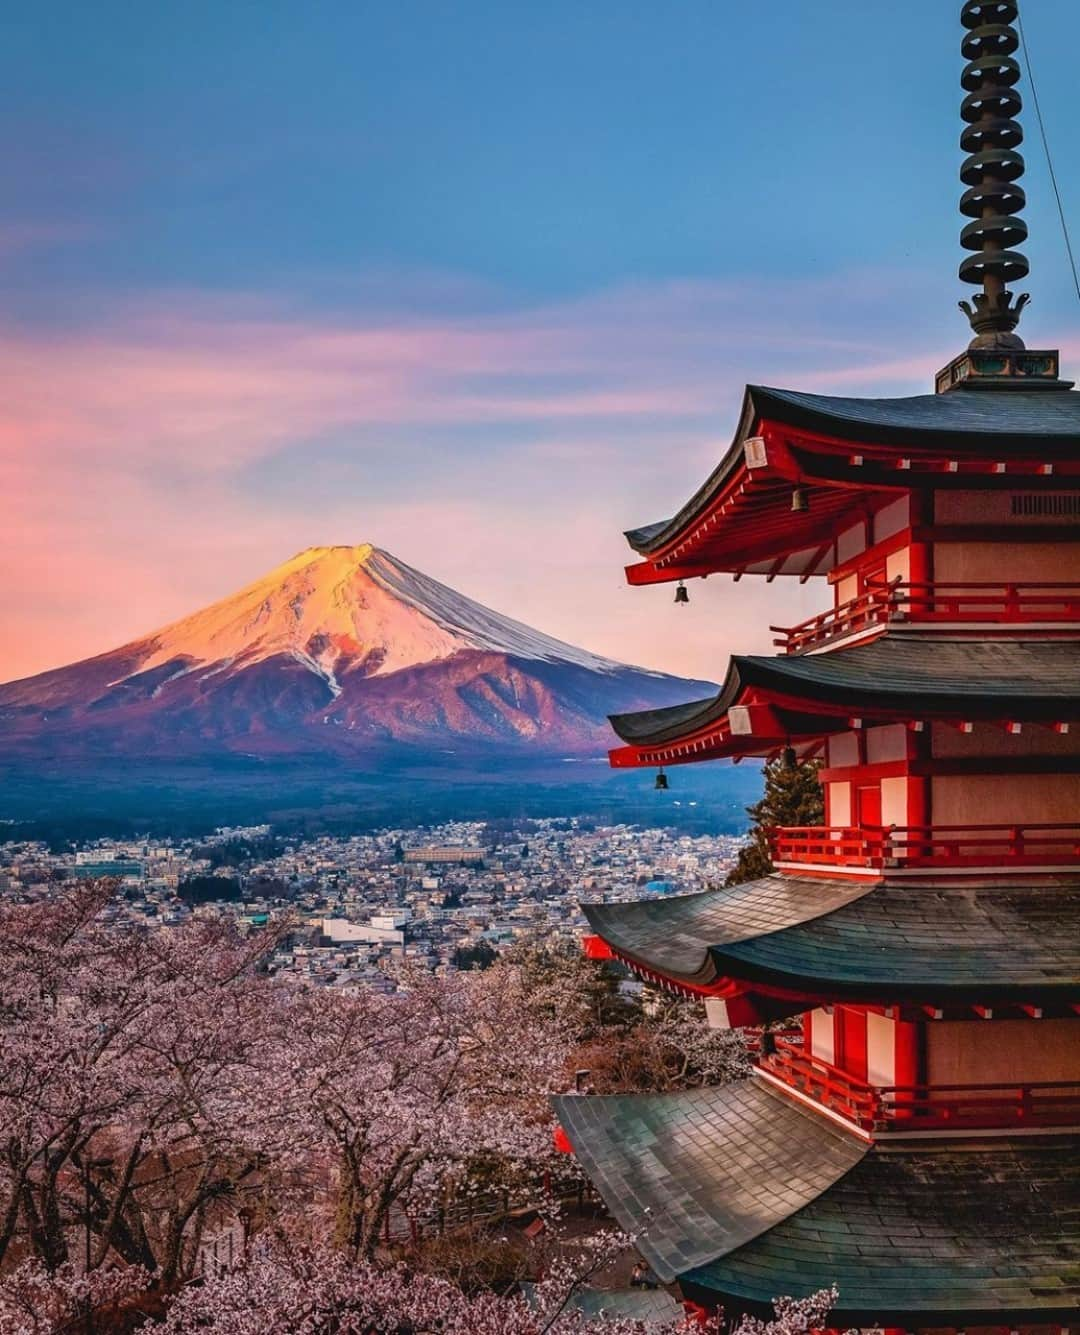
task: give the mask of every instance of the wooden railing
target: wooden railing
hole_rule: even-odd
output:
[[[1054,625],[1080,625],[1080,583],[908,583],[896,581],[871,585],[859,596],[792,627],[769,627],[778,636],[773,643],[789,653],[801,652],[872,627],[899,622],[936,623],[955,626],[967,623],[991,623],[996,626],[1022,625],[1039,622]]]
[[[877,1086],[856,1078],[805,1051],[795,1043],[781,1039],[775,1042],[775,1051],[760,1056],[757,1067],[868,1132],[892,1131],[908,1133],[927,1130],[995,1129],[1019,1126],[1048,1127],[1080,1125],[1080,1082],[1039,1082],[959,1085]]]
[[[1032,867],[1072,867],[1080,865],[1080,824],[993,824],[869,827],[781,827],[771,832],[772,860],[779,866],[791,863],[882,870],[901,868]]]

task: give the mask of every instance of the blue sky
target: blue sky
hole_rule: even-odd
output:
[[[308,544],[373,541],[493,605],[602,652],[715,676],[760,593],[710,582],[712,638],[669,633],[666,595],[623,590],[620,528],[664,516],[696,486],[726,443],[746,379],[852,393],[921,393],[937,365],[964,346],[958,265],[959,0],[914,0],[903,7],[842,0],[754,5],[621,3],[217,3],[26,6],[6,17],[0,124],[7,178],[0,200],[0,275],[5,495],[19,498],[2,579],[19,639],[0,675],[15,675],[106,648],[239,586]],[[1066,205],[1080,235],[1080,104],[1070,56],[1080,45],[1080,4],[1029,0],[1025,20]],[[1071,285],[1031,106],[1027,106],[1031,343],[1080,348],[1080,306]],[[801,615],[823,592],[776,588],[774,615]]]

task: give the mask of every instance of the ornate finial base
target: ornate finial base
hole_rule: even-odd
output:
[[[1016,335],[998,332],[981,336],[974,341],[969,349],[957,357],[937,374],[934,388],[938,394],[958,390],[991,390],[1040,391],[1069,390],[1073,388],[1073,382],[1060,379],[1060,354],[1055,350],[1027,350]],[[982,342],[984,338],[998,342]]]
[[[1013,303],[1013,292],[1003,289],[992,296],[983,291],[974,295],[973,303],[963,300],[958,303],[967,316],[976,336],[968,346],[973,350],[978,348],[1023,351],[1026,345],[1014,331],[1019,323],[1022,312],[1030,300],[1029,294],[1021,294]]]

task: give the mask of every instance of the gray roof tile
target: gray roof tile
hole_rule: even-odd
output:
[[[923,1001],[936,999],[1049,1001],[1080,986],[1080,878],[1059,878],[1033,885],[887,882],[878,884],[774,875],[759,881],[689,895],[635,903],[585,906],[590,926],[620,952],[645,967],[686,982],[702,985],[724,976],[826,993],[837,997]]]
[[[631,547],[644,556],[660,549],[693,520],[743,464],[743,444],[762,418],[848,440],[896,447],[907,455],[920,449],[948,449],[957,456],[985,456],[989,438],[998,454],[1051,460],[1068,455],[1080,445],[1080,392],[968,391],[890,399],[864,399],[827,396],[748,385],[738,427],[731,446],[707,480],[672,518],[648,524],[626,532]]]
[[[866,1154],[866,1144],[754,1080],[672,1095],[589,1098],[566,1096],[552,1100],[555,1113],[582,1164],[625,1231],[639,1235],[635,1245],[664,1282],[759,1235],[825,1190]]]
[[[842,704],[854,713],[863,707],[892,718],[921,717],[920,713],[962,719],[1001,718],[1004,709],[1016,721],[1075,719],[1080,705],[1080,641],[950,638],[934,636],[930,652],[926,636],[894,630],[873,641],[814,655],[738,656],[732,657],[724,685],[714,698],[654,710],[611,716],[611,724],[622,741],[639,745],[657,745],[684,737],[722,717],[748,686],[771,688],[824,704]]]
[[[764,1307],[778,1292],[801,1297],[836,1282],[842,1294],[833,1319],[885,1324],[923,1313],[926,1319],[962,1313],[964,1321],[1059,1317],[1080,1312],[1080,1140],[1068,1137],[1042,1141],[984,1142],[980,1145],[927,1144],[916,1149],[876,1148],[824,1193],[765,1234],[683,1276],[684,1284]],[[820,1245],[821,1233],[835,1224],[849,1224],[858,1215],[866,1222],[854,1232],[833,1231],[826,1251]]]
[[[916,1315],[925,1324],[962,1315],[965,1321],[1060,1319],[1080,1311],[1080,1140],[1076,1136],[869,1146],[754,1079],[725,1086],[669,1095],[594,1098],[566,1096],[552,1102],[581,1162],[623,1228],[638,1235],[637,1246],[664,1282],[678,1278],[689,1296],[712,1294],[734,1310],[766,1310],[776,1294],[802,1296],[837,1283],[842,1296],[833,1318],[861,1324],[899,1324]]]

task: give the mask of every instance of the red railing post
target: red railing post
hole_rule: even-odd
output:
[[[1062,1126],[1080,1123],[1080,1082],[1052,1082],[1010,1086],[1006,1085],[874,1086],[843,1071],[779,1037],[775,1053],[757,1062],[760,1068],[870,1131],[882,1131],[915,1118],[920,1129],[1007,1127],[1019,1121],[1041,1126]]]
[[[943,863],[958,868],[1020,867],[1045,862],[1065,867],[1080,863],[1080,824],[984,824],[974,823],[965,826],[813,827],[778,827],[770,832],[769,841],[773,861],[779,864],[796,862],[837,867],[884,869],[891,866],[930,867]]]
[[[869,582],[862,594],[793,627],[770,627],[784,639],[775,642],[790,654],[870,626],[882,625],[896,619],[931,622],[1000,621],[1011,625],[1039,618],[1073,623],[1080,620],[1080,583],[1003,584],[974,581],[951,584],[904,582],[898,579],[884,583]]]

